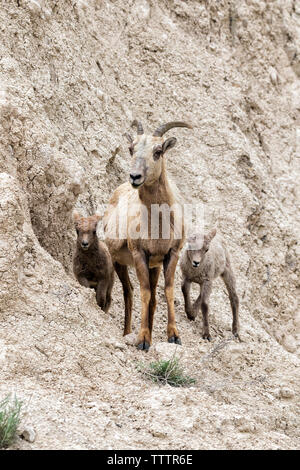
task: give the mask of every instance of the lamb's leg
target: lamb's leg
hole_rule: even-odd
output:
[[[228,293],[231,305],[232,313],[233,317],[232,328],[232,332],[234,336],[240,339],[239,334],[239,300],[236,291],[236,284],[234,275],[231,268],[226,268],[223,274],[222,273],[222,278],[226,286]]]
[[[132,306],[133,300],[133,288],[128,274],[128,270],[127,266],[121,265],[115,261],[114,266],[118,276],[122,284],[124,297],[125,309],[124,336],[131,333]]]
[[[201,297],[202,285],[200,285],[200,292],[197,298],[192,307],[193,313],[194,318],[196,318],[198,314],[201,307]]]
[[[111,289],[109,290],[108,288],[107,292],[105,306],[105,312],[107,313],[110,307],[111,303]]]
[[[212,287],[212,282],[207,280],[203,282],[201,290],[201,300],[200,302],[203,319],[203,339],[208,339],[206,340],[211,341],[211,337],[209,331],[209,322],[208,318],[209,312],[209,298],[211,293]]]
[[[193,310],[191,302],[190,295],[191,282],[186,279],[184,279],[181,286],[182,291],[184,299],[185,307],[185,311],[187,316],[189,320],[195,320],[195,316]]]
[[[106,299],[108,286],[108,282],[107,279],[102,279],[104,280],[100,280],[97,285],[96,295],[96,299],[97,303],[102,310],[106,313],[107,312],[106,305]]]
[[[152,338],[153,320],[153,319],[156,307],[156,289],[161,269],[160,267],[156,267],[149,270],[149,276],[151,293],[151,297],[149,307],[149,328],[151,336]]]
[[[151,335],[149,325],[149,308],[151,297],[151,292],[149,274],[149,270],[147,261],[145,253],[142,251],[134,250],[132,254],[136,271],[140,286],[141,299],[142,307],[142,312],[141,325],[137,341],[137,348],[141,350],[148,350],[150,346],[151,342]]]
[[[90,284],[87,278],[83,276],[79,276],[77,279],[80,285],[84,286],[85,287],[90,288]]]
[[[114,272],[112,272],[110,276],[109,274],[108,284],[106,293],[105,308],[105,312],[108,312],[109,309],[111,304],[111,294],[114,282]]]
[[[164,259],[163,264],[164,268],[165,284],[165,292],[168,308],[168,323],[167,330],[168,342],[172,343],[181,344],[181,340],[176,326],[175,314],[174,303],[174,277],[179,255],[179,251],[172,249]]]

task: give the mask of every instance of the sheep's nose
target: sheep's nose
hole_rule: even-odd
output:
[[[198,267],[200,263],[201,262],[195,261],[193,261],[193,267]]]
[[[138,184],[142,178],[142,175],[139,173],[130,173],[130,180],[131,184]]]
[[[89,244],[88,242],[84,241],[82,243],[82,247],[86,248]]]
[[[130,178],[134,181],[139,179],[143,176],[139,173],[131,173],[130,176]]]

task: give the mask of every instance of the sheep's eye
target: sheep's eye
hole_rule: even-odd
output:
[[[93,234],[96,235],[96,230],[95,231],[94,229]]]
[[[132,157],[133,154],[133,146],[130,146],[129,148],[129,152]]]

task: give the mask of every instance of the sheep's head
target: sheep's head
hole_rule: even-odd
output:
[[[208,251],[212,240],[216,234],[216,229],[214,229],[206,235],[201,234],[197,233],[190,236],[187,241],[188,242],[187,251],[188,258],[193,267],[196,268],[199,266],[205,255]]]
[[[97,225],[102,216],[96,214],[92,216],[86,217],[82,217],[77,211],[73,211],[73,219],[75,227],[77,234],[77,243],[79,247],[85,251],[89,249],[97,240]]]
[[[137,127],[137,135],[134,140],[129,134],[125,134],[130,144],[129,151],[133,158],[133,160],[130,172],[130,182],[135,189],[144,185],[151,185],[158,180],[162,172],[163,158],[164,153],[176,145],[176,138],[173,137],[166,139],[162,136],[170,129],[176,127],[182,127],[193,128],[190,124],[180,121],[167,123],[156,129],[153,135],[144,134],[143,128],[141,123],[135,120],[131,125]]]

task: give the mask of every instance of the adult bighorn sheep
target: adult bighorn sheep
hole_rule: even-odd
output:
[[[163,264],[165,283],[165,292],[168,310],[168,319],[167,334],[169,342],[182,344],[176,326],[174,306],[174,276],[179,254],[184,242],[184,230],[181,206],[177,202],[176,190],[168,178],[165,163],[164,153],[176,145],[176,139],[172,137],[165,140],[163,137],[166,132],[175,127],[182,127],[193,128],[189,124],[182,122],[169,122],[158,127],[152,135],[145,134],[141,123],[135,120],[132,125],[137,127],[137,135],[134,140],[128,133],[126,136],[130,144],[129,151],[133,159],[130,172],[129,182],[124,183],[116,189],[110,201],[110,205],[104,216],[104,225],[105,239],[113,260],[115,269],[122,284],[125,304],[125,314],[124,335],[131,333],[132,302],[133,290],[128,274],[128,266],[134,265],[139,280],[142,305],[141,325],[137,340],[137,348],[143,350],[149,350],[152,338],[153,318],[156,306],[156,289],[160,272]],[[162,206],[171,210],[163,210],[157,215],[157,208]],[[167,225],[170,233],[162,233]],[[149,231],[156,232],[156,236],[149,236]],[[120,235],[121,226],[125,228]]]

